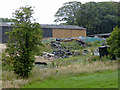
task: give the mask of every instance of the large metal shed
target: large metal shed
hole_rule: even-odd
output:
[[[53,37],[54,38],[62,38],[77,37],[82,36],[86,37],[86,29],[82,27],[80,27],[76,25],[61,25],[47,24],[40,24],[43,31],[43,38]],[[1,21],[0,26],[1,29],[0,29],[2,33],[2,41],[0,41],[1,42],[6,43],[8,40],[8,35],[5,34],[5,32],[9,32],[7,31],[12,30],[10,27],[10,23],[2,23]]]

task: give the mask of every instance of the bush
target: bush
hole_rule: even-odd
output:
[[[100,59],[100,57],[98,56],[93,56],[89,58],[88,59],[88,60],[90,63],[95,61],[99,61]]]
[[[102,61],[111,60],[112,58],[112,56],[110,55],[106,56],[105,56],[101,58]]]
[[[94,46],[100,46],[100,43],[103,41],[96,41],[92,42],[87,42],[87,46],[93,47]]]
[[[61,43],[63,47],[66,47],[67,49],[76,50],[84,48],[80,45],[78,45],[80,44],[75,41],[71,41],[73,42],[65,42]]]
[[[51,45],[51,43],[50,42],[46,42],[45,44],[44,42],[44,48],[42,48],[42,51],[51,53],[53,51]]]
[[[109,51],[110,53],[110,54],[114,55],[114,54],[120,58],[120,28],[117,27],[116,26],[111,34],[112,35],[108,38],[107,39],[107,43],[110,47]]]

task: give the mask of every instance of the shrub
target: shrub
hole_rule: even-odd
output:
[[[110,54],[114,55],[114,54],[120,58],[120,28],[117,27],[116,26],[111,34],[112,35],[108,38],[107,39],[107,43],[110,47],[109,51],[110,53]]]
[[[80,45],[78,45],[80,44],[75,41],[71,41],[73,42],[64,42],[63,41],[62,46],[68,48],[66,49],[76,50],[84,48]]]
[[[88,60],[90,63],[94,61],[99,61],[100,59],[100,57],[98,56],[90,56],[92,57],[88,58]]]

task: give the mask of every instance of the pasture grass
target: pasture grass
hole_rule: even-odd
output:
[[[45,80],[45,81],[33,84],[29,84],[24,87],[27,88],[118,88],[118,72],[117,70],[115,71],[107,71],[99,73],[95,73],[86,75],[80,75],[76,77],[77,76],[74,76],[66,78],[57,79]]]
[[[71,64],[78,63],[86,63],[86,62],[91,55],[89,54],[85,55],[81,55],[72,57],[64,58],[55,59],[54,62],[57,67],[57,65],[60,66],[67,66]],[[50,64],[51,64],[51,63],[50,62]]]
[[[62,61],[75,60],[83,60],[87,57],[89,56],[87,55],[85,56],[78,56],[65,58],[61,58],[54,60],[57,61],[61,61],[62,63]]]

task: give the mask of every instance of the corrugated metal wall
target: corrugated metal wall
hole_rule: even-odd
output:
[[[2,27],[2,43],[7,43],[9,39],[8,36],[10,35],[4,33],[10,31],[10,28],[6,26],[7,27]]]
[[[2,27],[0,27],[0,43],[2,43]]]
[[[53,37],[52,29],[44,28],[42,28],[43,32],[43,37]]]
[[[8,40],[8,35],[5,34],[6,31],[7,33],[10,29],[11,28],[7,26],[3,26],[2,28],[1,26],[1,33],[2,31],[1,37],[2,37],[0,41],[0,42],[5,43],[7,43],[9,39]],[[43,32],[43,37],[53,37],[52,30],[53,29],[50,29],[42,28]]]

